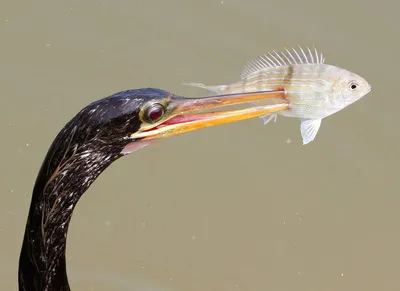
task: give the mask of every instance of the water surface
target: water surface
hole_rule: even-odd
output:
[[[398,262],[400,258],[398,165],[400,152],[398,75],[400,42],[399,4],[391,1],[293,1],[220,0],[184,1],[18,1],[5,0],[0,5],[0,111],[1,150],[0,257],[0,290],[16,290],[18,258],[33,184],[44,156],[55,135],[76,112],[92,101],[128,88],[159,87],[181,95],[197,96],[208,92],[181,85],[182,82],[229,83],[238,80],[243,65],[251,59],[270,50],[313,43],[325,53],[328,63],[342,66],[363,76],[372,84],[372,92],[354,105],[324,120],[316,140],[302,147],[298,120],[281,118],[265,127],[259,119],[210,128],[164,140],[116,162],[102,174],[80,201],[73,217],[68,238],[68,269],[72,290],[179,290],[192,291],[273,290],[277,291],[342,290],[399,290]]]

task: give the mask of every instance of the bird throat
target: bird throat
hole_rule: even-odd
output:
[[[59,290],[70,290],[66,272],[66,260],[65,255],[67,234],[68,228],[73,211],[80,198],[95,180],[110,164],[121,156],[121,149],[109,147],[84,147],[84,143],[69,143],[59,137],[53,143],[41,168],[34,187],[19,263],[19,290],[29,291],[34,290],[48,291]]]

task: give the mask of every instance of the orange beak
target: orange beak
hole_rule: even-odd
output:
[[[132,134],[130,138],[146,141],[172,136],[202,128],[244,120],[288,109],[289,103],[283,99],[285,92],[282,90],[268,91],[246,93],[223,95],[195,98],[187,98],[176,96],[171,96],[171,103],[173,103],[174,109],[162,122],[153,127],[138,131]],[[267,99],[279,99],[279,102],[272,105],[258,106],[251,106],[245,109],[233,110],[224,110],[216,112],[200,113],[193,113],[201,110],[214,109],[221,107],[265,100]]]

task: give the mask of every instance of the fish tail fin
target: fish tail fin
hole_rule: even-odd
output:
[[[201,88],[217,94],[223,94],[225,89],[227,88],[227,85],[221,85],[209,86],[202,83],[183,83],[183,85],[186,85]]]

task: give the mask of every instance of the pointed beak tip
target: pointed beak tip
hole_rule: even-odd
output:
[[[160,124],[151,129],[144,132],[137,132],[131,135],[131,138],[152,139],[171,136],[198,129],[247,119],[287,109],[288,104],[283,98],[281,104],[277,104],[266,106],[251,106],[245,109],[233,110],[224,110],[207,113],[193,113],[201,110],[214,109],[224,106],[228,106],[246,103],[263,100],[269,98],[273,98],[282,97],[282,91],[266,91],[264,92],[257,92],[233,94],[196,98],[183,98],[185,97],[176,98],[177,105],[170,117]]]

